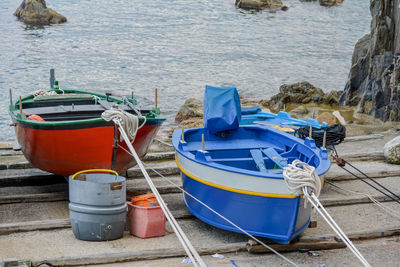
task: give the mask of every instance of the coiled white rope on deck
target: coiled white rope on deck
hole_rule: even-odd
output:
[[[138,116],[136,116],[118,108],[111,108],[111,109],[104,111],[101,116],[105,121],[109,121],[118,120],[121,124],[130,141],[133,142],[135,139],[137,132],[144,124],[144,122],[139,128],[139,120]]]
[[[315,209],[335,232],[353,253],[360,261],[363,265],[369,267],[370,265],[342,230],[336,223],[323,206],[318,199],[321,189],[321,180],[315,171],[315,168],[299,160],[294,160],[293,162],[283,169],[283,176],[288,187],[291,192],[301,194],[302,192],[307,201],[309,201]]]

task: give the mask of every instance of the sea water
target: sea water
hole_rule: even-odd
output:
[[[205,85],[235,85],[243,97],[253,99],[266,99],[277,93],[281,85],[301,81],[308,81],[327,92],[333,90],[342,90],[346,82],[354,46],[358,39],[368,32],[371,19],[368,0],[345,0],[341,5],[334,7],[321,7],[318,1],[304,2],[297,0],[283,0],[289,11],[246,11],[236,8],[233,0],[158,0],[144,1],[122,0],[47,0],[47,6],[66,16],[69,22],[63,24],[40,26],[27,25],[12,16],[22,0],[0,0],[0,93],[0,140],[14,140],[13,128],[9,126],[9,89],[13,90],[14,101],[18,96],[28,94],[36,90],[49,88],[49,69],[54,68],[61,88],[94,90],[128,95],[133,91],[147,105],[154,101],[154,89],[158,87],[158,105],[168,118],[166,125],[173,124],[175,113],[188,97],[202,99]]]

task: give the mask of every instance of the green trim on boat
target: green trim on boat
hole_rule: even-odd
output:
[[[23,104],[29,104],[37,102],[43,103],[47,101],[54,100],[54,101],[61,100],[67,100],[90,99],[94,96],[98,97],[100,100],[104,100],[108,99],[109,102],[113,102],[121,105],[124,101],[115,97],[111,96],[107,97],[106,95],[97,93],[78,90],[62,89],[52,89],[47,92],[55,92],[61,96],[66,93],[69,94],[74,94],[71,96],[65,96],[61,97],[57,96],[42,96],[38,99],[32,94],[21,98]],[[104,120],[101,118],[96,118],[68,121],[42,121],[28,120],[26,114],[17,112],[15,111],[19,111],[19,99],[13,103],[9,104],[9,113],[13,120],[26,124],[37,125],[46,125],[48,126],[55,125],[53,126],[70,125],[103,122]],[[160,109],[156,107],[151,110],[145,115],[147,121],[156,124],[160,123],[166,119],[160,116]],[[137,105],[136,100],[131,98],[127,97],[128,101],[133,105]],[[140,117],[139,124],[145,120]]]

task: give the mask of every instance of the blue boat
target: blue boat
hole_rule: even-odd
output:
[[[308,126],[312,125],[313,128],[320,129],[328,128],[328,124],[325,122],[319,123],[318,119],[308,118],[306,121],[298,119],[292,117],[290,113],[282,111],[279,111],[277,114],[268,112],[263,112],[257,105],[252,107],[242,107],[240,125],[251,125],[255,124],[262,125],[276,125],[282,127],[293,127],[295,128]]]
[[[237,93],[235,88],[211,88],[213,93],[208,93],[206,88],[204,122],[205,128],[175,130],[172,139],[172,143],[176,152],[176,162],[181,172],[184,190],[195,197],[232,222],[249,233],[255,236],[265,237],[279,243],[286,244],[306,229],[310,221],[311,205],[304,205],[304,198],[300,195],[290,192],[285,183],[282,173],[285,166],[298,159],[314,167],[319,177],[329,170],[330,164],[326,150],[317,148],[314,141],[310,139],[303,140],[268,126],[239,126],[241,111]],[[235,232],[243,232],[188,195],[184,193],[184,201],[190,212],[202,221],[219,228]]]

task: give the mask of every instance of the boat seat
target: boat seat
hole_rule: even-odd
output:
[[[73,99],[76,100],[93,99],[94,96],[90,94],[70,94],[69,93],[65,94],[49,95],[45,96],[41,95],[35,96],[33,100],[36,101],[45,101],[64,100],[69,100]]]
[[[260,149],[254,149],[250,150],[251,155],[253,159],[256,164],[256,165],[260,172],[267,172],[267,168],[266,168],[262,152]]]
[[[287,159],[283,158],[274,148],[266,148],[268,149],[263,149],[262,152],[271,160],[278,166],[283,169],[283,168],[288,166],[288,164]]]

